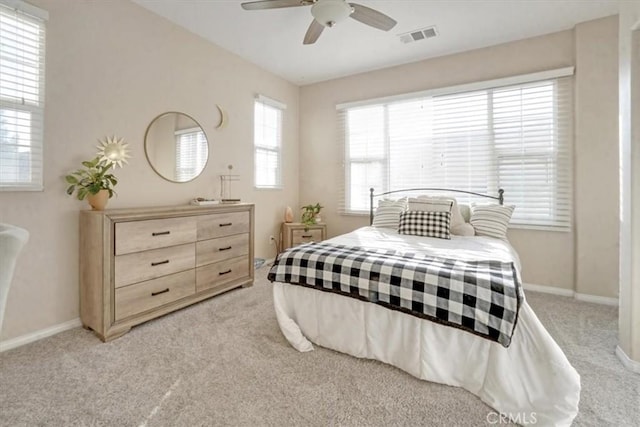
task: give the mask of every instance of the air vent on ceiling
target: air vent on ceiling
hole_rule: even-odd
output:
[[[406,44],[431,38],[436,37],[438,34],[435,26],[425,28],[416,30],[406,33],[398,35],[401,41]]]

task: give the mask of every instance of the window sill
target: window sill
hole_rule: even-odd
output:
[[[41,186],[28,187],[18,186],[0,186],[0,192],[43,192],[45,187]]]

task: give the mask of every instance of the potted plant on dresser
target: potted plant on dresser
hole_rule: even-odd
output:
[[[82,200],[87,199],[93,210],[104,210],[108,201],[115,193],[114,188],[118,181],[116,177],[108,171],[117,166],[122,167],[123,163],[127,163],[128,154],[127,149],[127,145],[120,139],[114,137],[108,138],[98,146],[99,150],[97,154],[93,159],[82,162],[83,167],[65,176],[65,180],[69,185],[66,190],[68,195],[72,195],[75,193],[77,199]]]

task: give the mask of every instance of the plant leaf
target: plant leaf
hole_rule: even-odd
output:
[[[80,200],[84,200],[88,192],[89,191],[85,188],[79,188],[77,194],[77,199]]]

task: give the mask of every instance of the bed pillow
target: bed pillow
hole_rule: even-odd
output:
[[[451,234],[457,235],[468,236],[473,236],[474,234],[472,226],[465,225],[466,223],[465,219],[462,214],[458,203],[456,199],[452,197],[432,196],[428,196],[424,195],[417,198],[423,200],[441,200],[448,201],[452,203],[451,212]]]
[[[409,211],[401,212],[398,230],[399,234],[412,235],[431,237],[446,239],[450,239],[450,224],[451,212],[419,211]]]
[[[464,221],[469,224],[471,214],[470,209],[470,205],[466,204],[458,204],[459,209]]]
[[[503,240],[508,240],[506,235],[509,222],[515,207],[495,204],[489,205],[481,205],[471,204],[471,215],[470,222],[474,229],[477,236],[486,236],[496,238]]]
[[[439,198],[441,199],[433,198],[408,198],[408,210],[411,211],[439,212],[452,212],[453,201],[450,199]]]
[[[378,206],[375,212],[372,226],[382,228],[390,228],[396,230],[398,230],[400,214],[406,210],[406,199],[400,199],[398,200],[381,200],[378,202]]]
[[[465,222],[465,223],[454,226],[451,227],[451,234],[459,236],[473,236],[475,235],[475,231],[473,227],[470,223]]]

